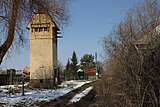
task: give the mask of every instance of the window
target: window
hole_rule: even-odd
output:
[[[35,32],[38,32],[38,28],[35,28]]]
[[[39,32],[42,32],[44,30],[41,28],[39,28]]]
[[[31,32],[33,32],[33,28],[31,28]]]
[[[48,31],[49,33],[49,28],[45,27],[44,30],[46,33]]]

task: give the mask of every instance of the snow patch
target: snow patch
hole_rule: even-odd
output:
[[[86,96],[93,88],[93,86],[91,86],[87,88],[78,94],[75,95],[69,102],[71,103],[80,101],[82,97]]]
[[[22,93],[17,93],[14,95],[9,96],[6,92],[9,87],[15,88],[16,87],[12,85],[8,86],[0,86],[0,104],[5,104],[1,107],[11,107],[15,106],[14,107],[18,105],[24,105],[28,107],[35,107],[38,105],[34,105],[38,102],[45,101],[50,101],[55,99],[66,94],[75,89],[82,86],[83,85],[92,81],[78,81],[72,80],[70,81],[65,81],[61,83],[63,84],[59,85],[63,87],[64,88],[56,89],[57,90],[49,89],[39,89],[31,90],[27,90],[27,92],[25,92],[25,96],[22,96]],[[71,84],[73,85],[70,85]]]

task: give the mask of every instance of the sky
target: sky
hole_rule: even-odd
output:
[[[125,14],[129,8],[134,8],[135,4],[139,4],[144,0],[73,0],[71,4],[70,5],[70,22],[68,26],[68,27],[63,28],[62,33],[63,38],[58,40],[58,60],[65,66],[67,62],[68,59],[71,58],[73,51],[75,51],[79,61],[83,55],[86,54],[91,54],[95,55],[95,52],[98,53],[98,59],[99,61],[103,61],[103,57],[102,56],[103,54],[102,49],[101,42],[104,36],[107,36],[111,31],[115,24],[119,23],[125,16]],[[30,61],[29,52],[29,48],[25,48],[21,50],[19,51],[21,52],[13,52],[5,57],[2,64],[1,69],[12,69],[23,70],[24,66],[29,66]],[[27,31],[26,35],[29,40],[29,33]]]

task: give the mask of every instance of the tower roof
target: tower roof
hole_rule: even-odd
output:
[[[29,29],[33,26],[31,25],[39,25],[40,26],[42,24],[50,24],[52,28],[53,27],[55,27],[58,31],[59,29],[59,28],[55,22],[47,11],[37,11],[32,17],[28,24],[27,25],[27,29]]]

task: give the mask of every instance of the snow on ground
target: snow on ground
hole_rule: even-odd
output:
[[[54,99],[64,95],[65,94],[79,87],[80,87],[85,84],[91,82],[89,81],[78,81],[70,80],[72,81],[67,81],[61,82],[63,83],[59,86],[64,88],[55,89],[57,90],[49,89],[39,89],[31,90],[27,90],[27,92],[25,92],[25,96],[21,96],[23,95],[21,93],[17,93],[14,95],[9,96],[7,93],[6,95],[7,89],[5,88],[10,86],[1,86],[0,89],[0,104],[5,104],[1,107],[13,107],[13,106],[15,107],[19,105],[21,105],[23,107],[34,107],[38,106],[36,104],[37,102],[46,101],[54,100]],[[14,88],[14,86],[12,86],[10,87]]]
[[[80,101],[82,97],[86,96],[93,88],[93,86],[91,86],[87,88],[81,92],[75,95],[69,102],[71,103]]]

